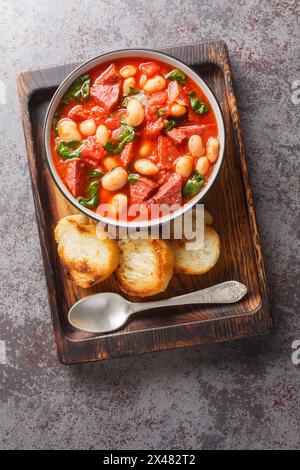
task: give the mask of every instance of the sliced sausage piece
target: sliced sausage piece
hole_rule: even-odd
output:
[[[153,197],[153,202],[159,204],[167,204],[170,206],[177,203],[180,204],[181,202],[181,197],[182,177],[176,173],[175,173],[170,176],[168,181],[161,186],[157,192]]]
[[[116,111],[109,117],[105,120],[105,124],[108,129],[113,130],[118,129],[121,125],[121,121],[122,117],[124,117],[126,113],[126,109],[120,109]]]
[[[91,110],[91,115],[96,121],[100,120],[105,117],[106,113],[105,109],[102,107],[98,106],[94,106]]]
[[[154,121],[151,121],[147,122],[145,129],[145,134],[150,136],[154,136],[159,134],[161,132],[165,125],[165,121],[161,118],[158,119]]]
[[[73,120],[76,121],[80,121],[84,120],[89,119],[91,114],[90,110],[86,109],[81,105],[77,105],[73,107],[72,107],[68,114],[68,117]]]
[[[158,153],[160,165],[162,169],[169,169],[173,167],[174,162],[179,156],[179,152],[175,146],[169,138],[164,136],[160,136],[158,139]]]
[[[120,157],[121,161],[125,168],[127,168],[132,159],[134,155],[134,144],[133,142],[131,143],[126,144],[123,150],[120,155]]]
[[[113,84],[120,81],[120,77],[116,68],[115,64],[111,64],[95,81],[95,85],[103,84],[101,85]]]
[[[188,126],[178,127],[178,130],[182,132],[185,136],[185,138],[188,138],[192,136],[192,135],[196,135],[203,136],[204,133],[208,126],[206,125],[190,125],[192,126]]]
[[[100,163],[101,159],[108,155],[107,154],[107,153],[103,146],[97,142],[94,136],[90,136],[86,141],[86,143],[81,152],[81,157],[83,161],[96,168]]]
[[[117,105],[119,99],[120,93],[121,88],[120,83],[115,83],[113,84],[105,85],[101,84],[97,84],[92,87],[90,91],[90,94],[99,105],[104,107],[108,112]]]
[[[66,182],[69,189],[73,196],[76,197],[84,195],[86,189],[87,183],[87,170],[85,164],[79,159],[66,160]]]
[[[186,138],[185,133],[183,132],[178,128],[179,129],[175,128],[166,133],[167,136],[176,144],[181,144],[183,140],[187,139]]]
[[[148,178],[144,177],[140,177],[134,185],[130,185],[130,191],[131,203],[134,204],[141,204],[150,198],[150,197],[158,187],[158,184],[152,180]]]

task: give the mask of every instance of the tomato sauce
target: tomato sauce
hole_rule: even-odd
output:
[[[193,80],[182,72],[161,61],[150,61],[141,57],[120,59],[103,64],[74,82],[63,99],[56,113],[51,134],[51,148],[53,161],[59,176],[71,193],[84,206],[96,212],[100,204],[116,202],[115,195],[123,195],[122,201],[127,200],[128,207],[132,204],[146,204],[148,217],[151,218],[151,205],[176,203],[183,205],[197,194],[207,183],[219,153],[218,129],[215,114],[205,94]],[[125,216],[130,220],[134,217]]]

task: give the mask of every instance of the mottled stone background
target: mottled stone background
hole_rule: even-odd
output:
[[[0,104],[1,153],[0,164],[1,189],[0,260],[1,351],[0,364],[1,405],[0,410],[0,448],[113,448],[128,449],[249,448],[299,448],[300,370],[291,363],[292,342],[300,338],[299,281],[299,106],[292,103],[292,81],[300,79],[299,60],[299,0],[208,1],[160,0],[145,1],[33,0],[0,0],[0,79],[6,84],[7,104]],[[46,289],[16,91],[16,73],[23,69],[84,60],[103,50],[136,46],[157,47],[220,38],[226,39],[229,48],[249,161],[258,219],[264,251],[276,328],[271,335],[236,342],[142,356],[67,368],[57,362],[52,333]]]

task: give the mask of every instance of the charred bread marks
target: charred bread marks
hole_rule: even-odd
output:
[[[101,240],[96,236],[96,225],[90,223],[88,217],[81,215],[75,215],[66,217],[60,220],[55,230],[55,238],[58,244],[58,253],[67,274],[76,284],[83,288],[89,288],[109,277],[117,267],[119,260],[119,250],[117,242],[109,239]]]

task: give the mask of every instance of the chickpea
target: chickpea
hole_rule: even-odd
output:
[[[102,160],[102,163],[106,171],[110,171],[119,166],[115,158],[113,157],[107,157]]]
[[[204,176],[208,173],[210,166],[210,162],[208,158],[206,157],[200,157],[197,162],[196,166],[196,170],[200,173],[200,175]]]
[[[157,166],[149,160],[145,158],[143,159],[139,159],[135,161],[134,166],[135,171],[143,175],[147,175],[149,176],[157,174],[159,170]]]
[[[108,142],[110,133],[106,126],[104,125],[99,125],[96,132],[96,138],[97,142],[103,145],[103,146]]]
[[[135,99],[130,99],[128,102],[127,108],[127,112],[125,118],[127,124],[134,127],[139,125],[143,122],[145,113],[144,108],[141,102]]]
[[[144,86],[144,91],[151,94],[156,92],[161,91],[166,87],[166,82],[165,78],[159,75],[157,75],[147,80],[147,81]]]
[[[189,139],[188,143],[188,147],[191,154],[196,157],[200,157],[205,155],[205,147],[203,144],[202,138],[200,136],[196,135],[192,135]]]
[[[150,155],[151,150],[151,146],[149,142],[144,142],[139,149],[139,155],[144,157]]]
[[[137,73],[137,69],[135,66],[131,65],[126,65],[121,68],[119,72],[122,78],[125,78],[132,77]]]
[[[126,78],[123,83],[123,95],[128,95],[130,91],[130,88],[134,88],[136,83],[136,81],[134,77],[128,77],[130,78]]]
[[[71,140],[77,141],[82,140],[82,137],[78,129],[76,122],[70,119],[66,118],[59,120],[59,122],[57,128],[58,134],[61,139],[65,141],[73,141]]]
[[[187,156],[180,157],[177,161],[175,167],[177,175],[178,174],[185,178],[187,178],[191,175],[193,168],[193,157],[186,155]]]
[[[128,175],[126,170],[120,167],[118,167],[105,174],[102,178],[102,184],[103,188],[109,191],[116,191],[122,188],[127,182]]]
[[[84,136],[88,136],[95,135],[96,131],[96,124],[94,120],[95,119],[87,119],[89,120],[82,121],[79,125],[79,129],[82,135]]]
[[[207,142],[206,147],[206,155],[210,162],[211,163],[215,163],[218,157],[220,145],[218,139],[213,137],[210,137]]]
[[[180,104],[176,103],[171,106],[171,112],[172,116],[178,117],[183,116],[186,112],[186,107]]]

